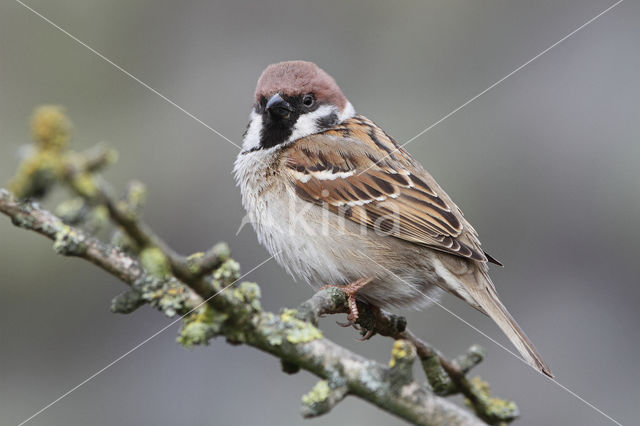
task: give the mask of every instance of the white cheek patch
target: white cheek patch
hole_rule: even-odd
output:
[[[350,102],[347,102],[347,103],[343,111],[339,116],[339,121],[341,122],[354,116],[355,114],[355,110],[353,106]]]
[[[338,123],[355,116],[355,111],[351,103],[348,102],[341,114],[338,114],[337,108],[332,105],[322,105],[316,110],[312,112],[300,115],[293,128],[292,135],[286,140],[285,144],[295,141],[295,140],[326,130],[318,125],[318,120],[334,114],[338,117]],[[263,125],[263,116],[252,110],[249,117],[249,125],[243,140],[243,151],[249,151],[259,149],[261,140],[261,133]],[[330,177],[324,176],[320,179],[334,179],[341,176]]]
[[[261,115],[252,110],[249,117],[250,121],[246,134],[243,141],[243,151],[247,151],[253,149],[257,149],[260,145],[260,134],[262,127],[263,121]]]
[[[338,111],[334,106],[328,105],[324,105],[312,112],[300,115],[294,126],[292,133],[288,140],[288,142],[296,140],[324,130],[317,125],[317,120],[331,115],[332,113],[337,115]]]

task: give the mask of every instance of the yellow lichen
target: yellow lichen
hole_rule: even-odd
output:
[[[44,105],[35,109],[31,121],[31,129],[33,137],[38,147],[42,149],[54,149],[59,150],[67,147],[71,138],[72,124],[66,115],[62,107],[53,105]]]
[[[63,224],[60,229],[56,234],[56,238],[53,247],[57,253],[65,255],[76,255],[82,253],[85,249],[84,243],[85,241],[84,237],[73,228]]]
[[[224,322],[228,318],[227,314],[215,311],[206,304],[195,312],[187,316],[183,321],[183,326],[177,339],[178,342],[184,346],[189,348],[195,345],[206,345],[209,341],[220,333]]]
[[[403,340],[396,340],[393,345],[391,354],[391,358],[389,362],[389,367],[394,368],[397,361],[406,357],[410,353],[407,347],[407,343]]]
[[[472,384],[475,388],[483,394],[483,395],[488,396],[490,395],[490,386],[488,382],[484,381],[481,377],[477,376],[476,376],[471,379]]]
[[[517,405],[512,401],[497,398],[490,395],[490,387],[489,383],[483,380],[478,376],[476,376],[471,379],[471,383],[476,392],[477,397],[480,399],[485,407],[485,413],[489,416],[509,421],[517,417],[519,413]],[[472,406],[471,402],[465,397],[465,403],[470,406]]]
[[[297,311],[293,309],[284,309],[279,317],[285,325],[285,330],[284,330],[287,341],[294,344],[301,343],[307,343],[323,337],[322,332],[317,328],[311,324],[307,323],[296,318]]]
[[[286,308],[288,309],[283,309],[280,316],[282,321],[287,322],[298,319],[296,318],[297,310],[293,309],[290,309]]]
[[[310,392],[302,396],[302,401],[304,405],[309,406],[320,403],[326,401],[330,394],[330,387],[327,380],[321,380],[312,388]]]

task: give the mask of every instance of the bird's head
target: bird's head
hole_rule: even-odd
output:
[[[251,113],[249,126],[245,135],[245,149],[266,149],[304,137],[333,127],[356,113],[332,77],[312,62],[300,61],[289,61],[270,65],[265,69],[258,80],[255,95],[255,102]]]

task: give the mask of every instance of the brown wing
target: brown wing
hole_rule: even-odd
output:
[[[281,165],[297,195],[304,200],[318,204],[357,223],[404,240],[460,256],[480,261],[495,261],[482,251],[476,232],[463,216],[460,210],[427,172],[403,149],[389,136],[370,120],[358,115],[346,121],[339,127],[325,132],[300,139],[282,151]]]

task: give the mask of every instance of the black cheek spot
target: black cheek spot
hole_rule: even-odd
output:
[[[338,121],[338,115],[334,112],[332,112],[332,113],[326,116],[316,119],[316,126],[321,129],[328,129],[336,125]]]

